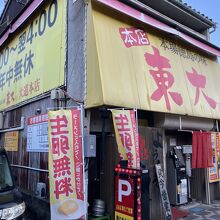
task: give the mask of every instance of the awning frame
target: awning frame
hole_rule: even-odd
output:
[[[220,48],[219,50],[204,43],[192,37],[173,28],[166,24],[161,22],[150,16],[143,13],[117,0],[96,0],[99,2],[120,12],[138,20],[142,22],[155,28],[163,31],[177,36],[183,40],[198,48],[203,50],[210,54],[220,57]]]

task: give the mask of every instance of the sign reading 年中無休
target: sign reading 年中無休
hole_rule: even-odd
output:
[[[66,1],[50,0],[46,6],[38,13],[33,18],[33,16],[27,21],[25,26],[6,44],[2,48],[0,52],[0,110],[1,110],[31,98],[64,84],[64,68],[65,50],[64,52],[65,44],[65,33],[66,5]]]

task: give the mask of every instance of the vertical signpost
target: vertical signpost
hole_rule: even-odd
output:
[[[160,164],[156,164],[155,166],[156,168],[156,172],[159,185],[159,186],[161,197],[163,208],[165,219],[166,220],[172,220],[172,213],[170,204],[168,195],[166,187],[166,183],[164,177],[163,171]]]
[[[135,181],[134,178],[123,178],[118,175],[116,175],[115,178],[115,219],[118,220],[123,220],[121,219],[128,220],[134,220],[134,218],[135,212],[134,214],[135,208],[134,201],[135,197],[134,192]]]
[[[127,165],[122,168],[120,166],[115,169],[115,220],[140,220],[142,219],[147,220],[148,218],[146,212],[142,210],[142,205],[146,204],[146,196],[142,196],[141,190],[142,184],[142,169],[140,169],[140,159],[139,144],[138,135],[137,116],[137,112],[134,110],[116,110],[112,110],[112,115],[118,148],[121,160],[127,161]],[[142,201],[145,201],[143,204]]]
[[[212,164],[213,166],[209,168],[209,183],[216,182],[220,181],[220,137],[219,132],[212,132],[211,135],[211,139],[212,153],[211,158],[212,156]]]
[[[146,201],[149,199],[147,195],[148,195],[147,191],[149,192],[148,184],[146,184],[149,179],[147,170],[142,170],[130,168],[122,167],[119,164],[115,169],[115,220],[149,220],[149,203]]]

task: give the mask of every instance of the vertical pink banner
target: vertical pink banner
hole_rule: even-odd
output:
[[[134,138],[135,144],[135,146],[136,166],[138,170],[140,167],[140,159],[139,144],[138,133],[137,128],[138,130],[137,125],[137,119],[135,117],[135,112],[134,110],[130,110],[130,114],[132,125]]]
[[[73,108],[72,113],[73,139],[74,156],[75,172],[75,183],[77,198],[83,200],[84,200],[83,191],[83,172],[82,167],[83,169],[82,162],[82,141],[81,122],[81,114],[80,110],[76,109],[74,109]]]
[[[112,111],[112,115],[114,126],[116,136],[116,140],[118,145],[118,150],[121,157],[121,159],[129,161],[128,162],[128,167],[132,167],[138,169],[140,168],[140,162],[139,143],[138,136],[136,119],[134,110],[110,110]]]
[[[84,198],[84,183],[83,160],[83,151],[81,115],[81,109],[76,108],[72,110],[68,110],[48,111],[48,124],[49,154],[49,164],[50,186],[50,197],[51,219],[61,220],[66,219],[79,219],[86,214],[87,211]]]

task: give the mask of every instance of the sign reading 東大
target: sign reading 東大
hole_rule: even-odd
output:
[[[12,132],[6,132],[5,135],[5,139],[4,146],[7,152],[8,151],[18,151],[18,143],[19,133],[18,131],[14,131]]]
[[[191,46],[176,38],[171,37],[165,33],[152,29],[140,22],[121,14],[112,13],[112,10],[105,10],[93,1],[91,19],[93,23],[94,30],[88,28],[88,35],[92,35],[88,41],[87,54],[88,52],[87,93],[86,107],[91,107],[100,105],[123,106],[127,108],[135,108],[159,112],[163,112],[218,119],[220,118],[220,94],[219,90],[220,86],[220,66],[214,58]],[[90,59],[90,57],[97,57],[97,59]]]
[[[34,17],[29,20],[24,28],[20,32],[16,32],[16,34],[9,43],[4,46],[0,53],[0,110],[4,109],[55,88],[64,84],[64,74],[65,42],[66,1],[54,0],[50,0],[46,6]]]
[[[43,114],[39,115],[31,117],[28,118],[27,129],[27,151],[32,152],[48,152],[48,115],[46,114]]]

